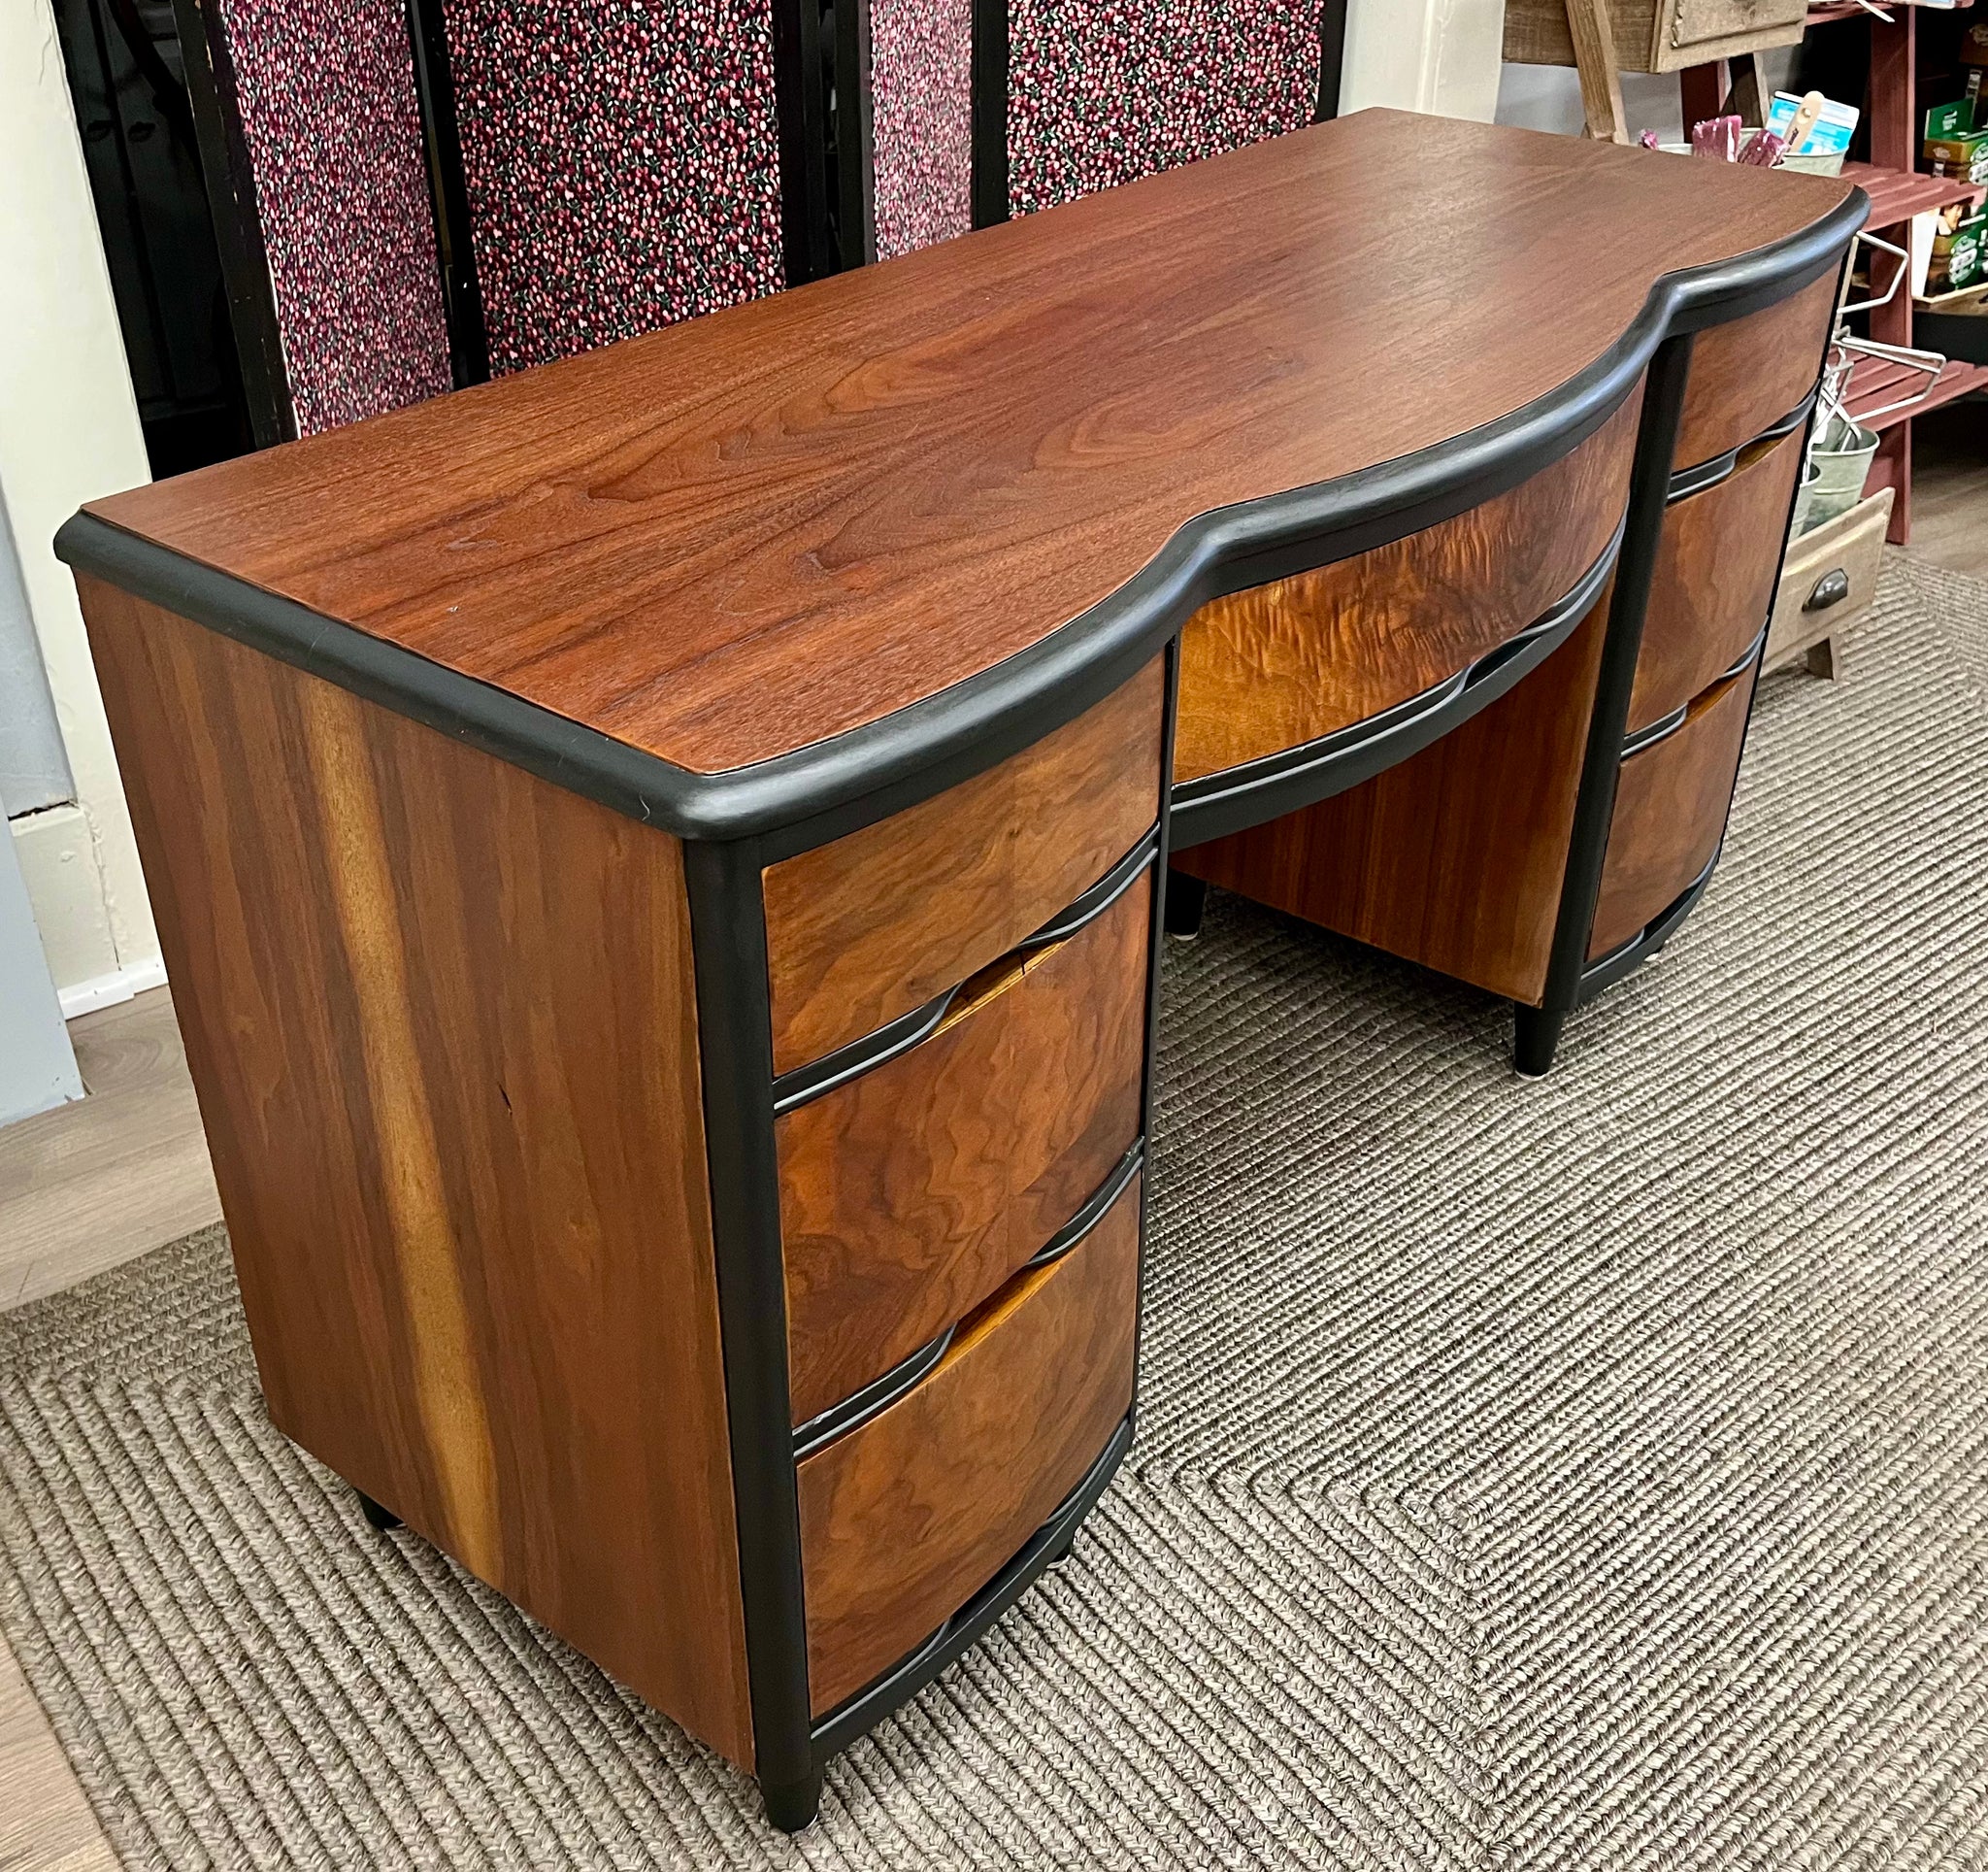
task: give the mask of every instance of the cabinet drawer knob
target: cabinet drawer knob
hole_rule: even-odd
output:
[[[1849,595],[1850,584],[1847,571],[1840,567],[1831,571],[1818,581],[1803,608],[1806,613],[1825,610],[1841,602]]]

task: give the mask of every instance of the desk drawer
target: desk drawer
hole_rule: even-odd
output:
[[[1708,327],[1695,336],[1673,464],[1679,471],[1706,462],[1743,447],[1798,406],[1816,384],[1839,279],[1834,268],[1796,294],[1746,318]]]
[[[1062,1259],[1019,1275],[963,1326],[944,1360],[910,1394],[798,1464],[799,1496],[812,1701],[817,1715],[844,1701],[922,1642],[997,1573],[1085,1474],[1132,1404],[1142,1190],[1136,1178],[1092,1229]]]
[[[1805,439],[1799,431],[1742,453],[1737,471],[1711,487],[1672,504],[1666,514],[1628,720],[1631,732],[1641,730],[1689,703],[1734,666],[1759,633],[1770,610]]]
[[[1723,834],[1741,750],[1754,679],[1751,666],[1694,702],[1683,726],[1624,759],[1588,953],[1592,960],[1630,940],[1687,889],[1712,860]]]
[[[886,819],[766,869],[764,885],[776,1074],[804,1065],[920,1006],[1011,950],[1071,901],[1153,825],[1160,808],[1164,663],[1157,659],[1080,717],[995,767]]]
[[[1053,946],[1010,957],[962,988],[940,1030],[917,1046],[777,1120],[794,1421],[804,1423],[907,1358],[994,1292],[1101,1188],[1139,1136],[1146,1015],[1152,870],[1149,864],[1093,919]]]
[[[1867,611],[1874,599],[1895,494],[1887,487],[1854,505],[1848,511],[1790,543],[1774,604],[1766,652],[1765,668],[1773,669],[1792,661],[1825,639],[1835,639]]]
[[[1174,780],[1190,782],[1294,749],[1377,716],[1441,683],[1518,635],[1558,605],[1608,549],[1624,511],[1641,402],[1640,387],[1593,436],[1512,489],[1417,533],[1323,567],[1212,601],[1199,610],[1183,628]]]

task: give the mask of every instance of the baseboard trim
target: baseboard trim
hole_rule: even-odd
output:
[[[63,1020],[67,1020],[131,1000],[135,995],[166,985],[167,978],[163,959],[154,958],[81,981],[57,990]]]

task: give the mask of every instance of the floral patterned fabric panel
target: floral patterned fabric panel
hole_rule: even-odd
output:
[[[972,0],[871,0],[870,25],[876,246],[881,260],[970,231],[972,217]]]
[[[771,0],[447,0],[445,15],[491,370],[498,376],[779,289],[783,281]]]
[[[231,64],[298,432],[307,436],[448,390],[452,378],[404,0],[223,0],[220,20]]]
[[[1321,0],[1011,0],[1009,137],[1011,211],[1026,213],[1306,125],[1316,108]]]

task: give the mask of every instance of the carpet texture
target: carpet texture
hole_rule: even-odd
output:
[[[974,1654],[832,1769],[819,1825],[793,1843],[764,1829],[748,1784],[413,1538],[372,1536],[344,1490],[272,1430],[261,1411],[218,1230],[0,1320],[0,1618],[115,1843],[131,1867],[806,1867],[1975,1868],[1988,1856],[1988,585],[1896,560],[1842,686],[1786,675],[1766,683],[1726,857],[1702,907],[1663,958],[1576,1019],[1551,1080],[1509,1076],[1509,1013],[1480,996],[1220,896],[1200,942],[1169,951],[1141,1437],[1074,1552]]]

